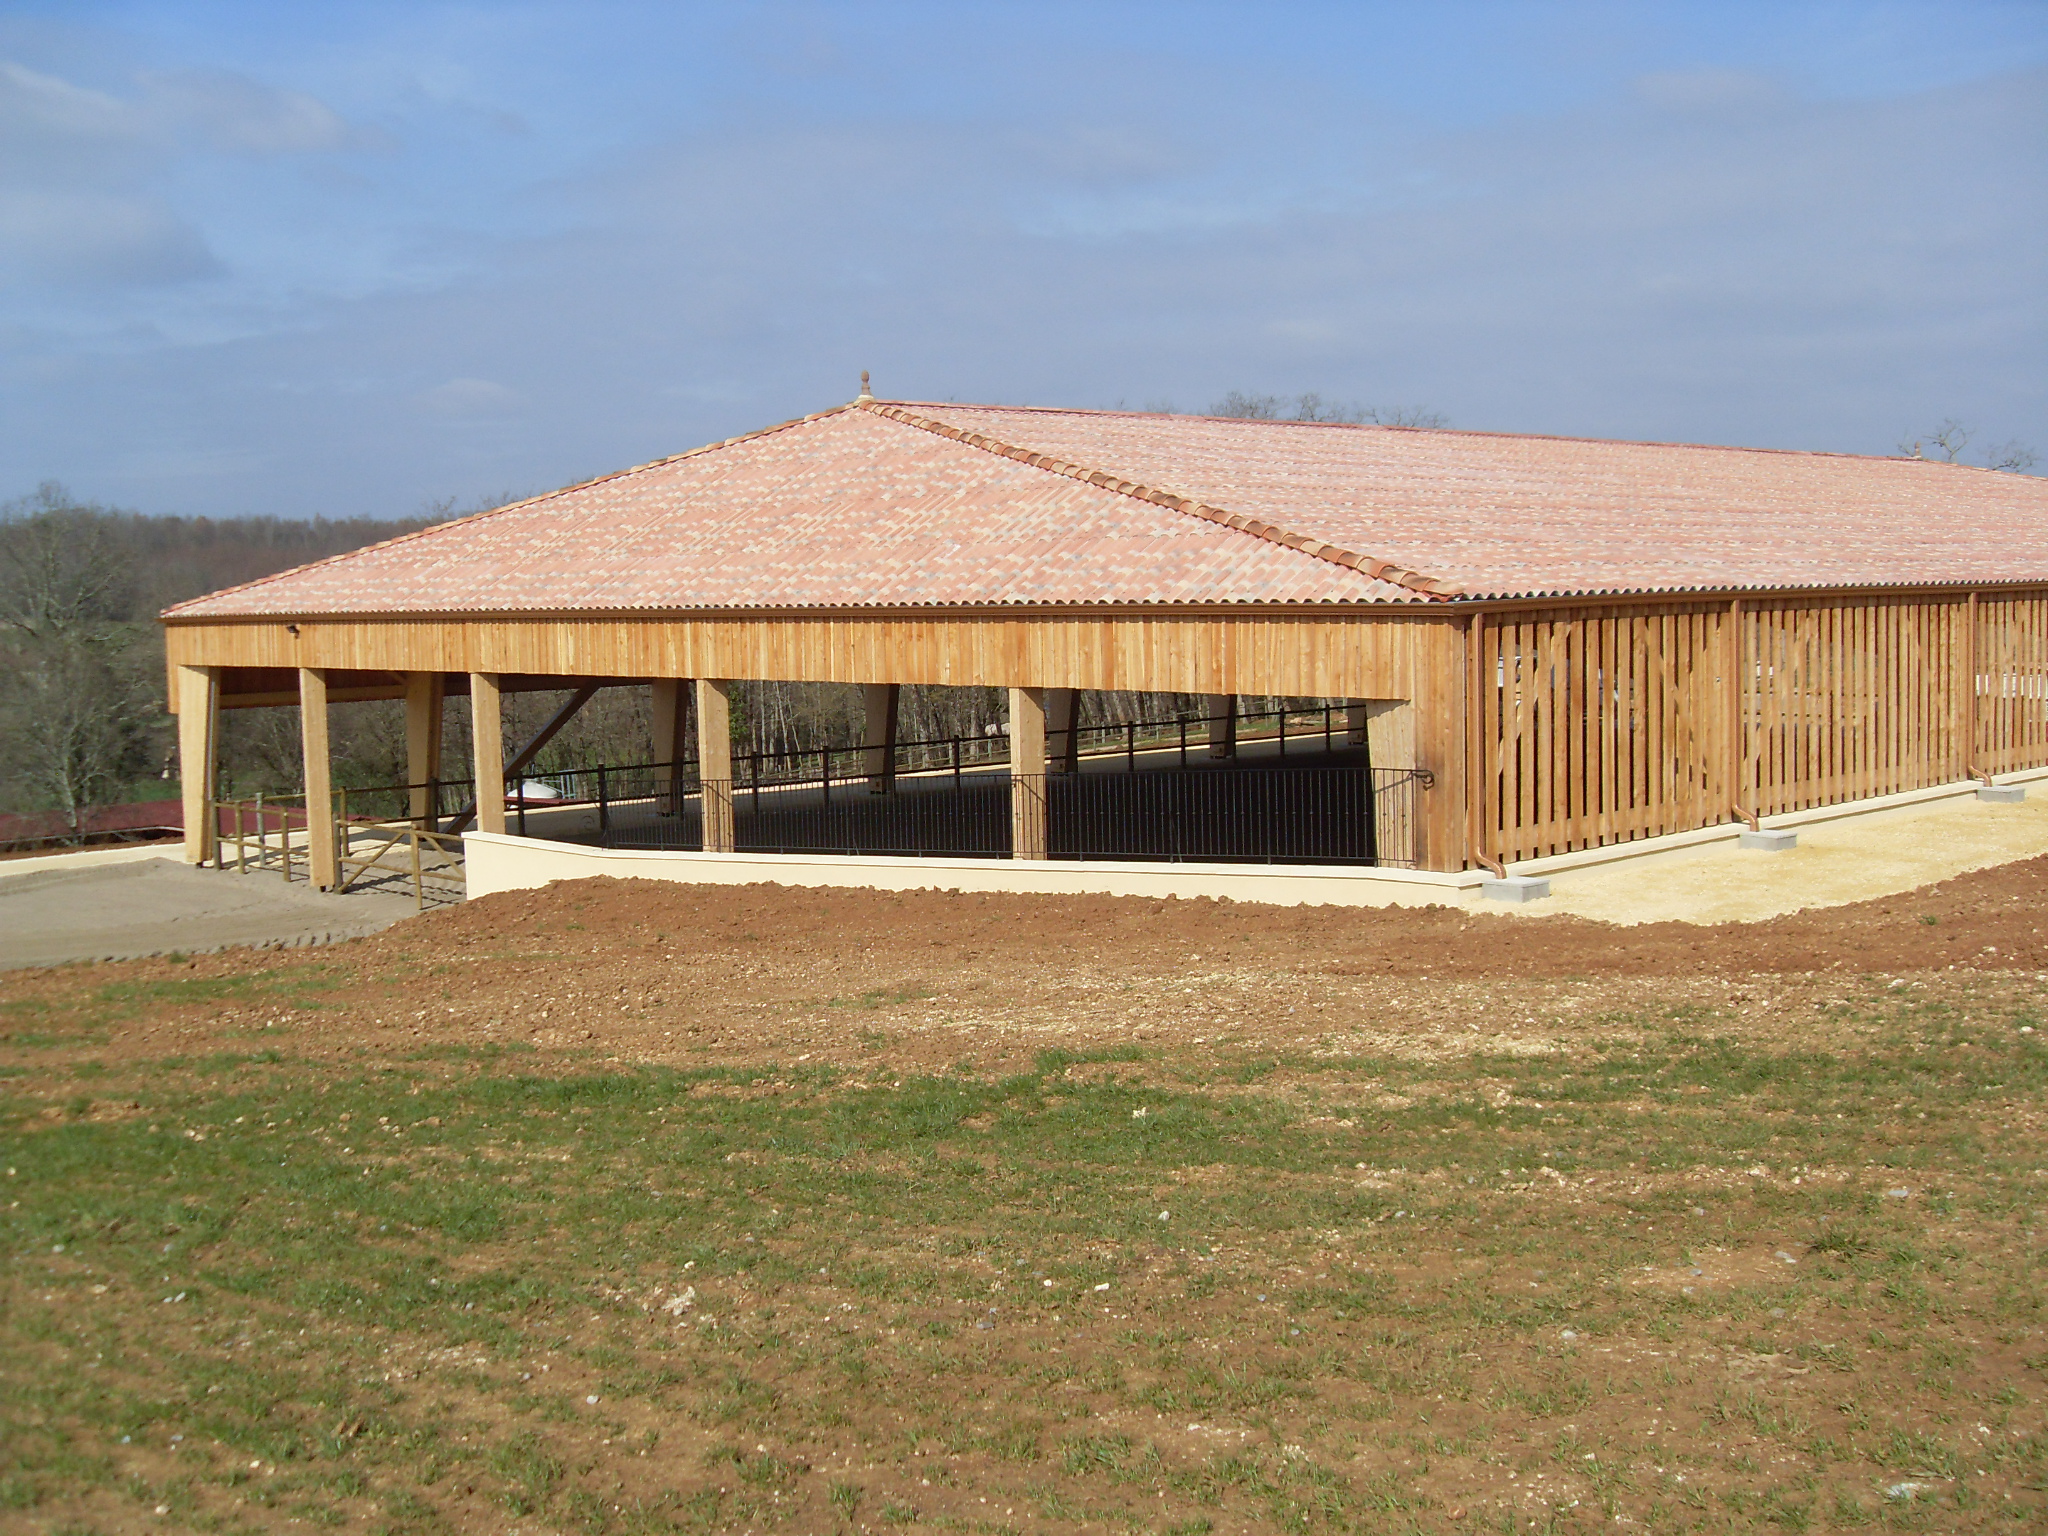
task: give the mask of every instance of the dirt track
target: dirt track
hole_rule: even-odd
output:
[[[1008,1061],[1046,1044],[1111,1032],[1151,1039],[1354,1050],[1535,1049],[1603,1010],[1696,1004],[1720,1009],[1727,1027],[1784,1036],[1857,977],[1951,970],[2033,977],[2048,970],[2048,858],[1981,871],[1901,897],[1721,928],[1672,923],[1619,928],[1564,916],[1539,922],[1445,909],[1275,908],[1202,901],[809,890],[766,886],[723,890],[605,879],[487,897],[324,952],[354,980],[319,1004],[321,1027],[301,1044],[312,1055],[517,1042],[583,1059],[594,1051],[647,1061],[875,1052],[907,1069],[949,1061],[965,1048]],[[280,1019],[278,1005],[228,1002],[117,1031],[105,1044],[111,1058],[144,1059],[164,1049],[166,1029],[189,1043],[224,1038]],[[243,975],[304,966],[304,958],[239,953],[96,967],[106,979]],[[16,998],[74,996],[79,971],[12,972],[5,985]],[[888,1029],[888,1046],[848,1044],[854,1019]]]

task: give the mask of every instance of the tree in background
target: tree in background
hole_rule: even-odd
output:
[[[55,482],[46,482],[34,494],[0,507],[0,631],[5,637],[5,672],[0,677],[0,774],[11,782],[12,798],[40,800],[62,811],[73,838],[83,838],[92,812],[116,798],[122,786],[148,765],[155,708],[135,659],[131,633],[136,581],[131,553],[110,536],[104,509],[77,504]]]
[[[1947,418],[1935,430],[1912,440],[1901,440],[1898,446],[1901,453],[1914,458],[1937,457],[1948,463],[1963,462],[1962,455],[1977,433],[1954,418]],[[1995,471],[2025,473],[2038,464],[2038,456],[2032,448],[2015,440],[1984,450],[1984,466]]]
[[[1418,428],[1440,428],[1449,424],[1442,414],[1420,407],[1371,407],[1356,403],[1347,404],[1326,401],[1316,392],[1307,392],[1289,399],[1269,394],[1254,394],[1233,390],[1210,408],[1210,416],[1257,420],[1348,423]]]

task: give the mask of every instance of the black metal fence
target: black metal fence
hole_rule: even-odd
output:
[[[1042,777],[1050,858],[1414,865],[1417,791],[1428,777],[1410,769],[1372,767],[1362,741],[1353,741],[1342,706],[1236,715],[1236,743],[1273,749],[1260,767],[1208,756],[1210,722],[1201,717],[1078,727],[1069,753],[1055,732],[1055,756],[1072,758],[1072,770]],[[1013,853],[1009,739],[999,735],[869,746],[736,753],[730,787],[736,852],[1005,857]],[[629,848],[696,850],[703,848],[702,785],[695,760],[521,772],[507,783],[508,824],[514,833]],[[413,820],[431,830],[474,806],[469,780],[348,790],[339,807],[343,819]]]
[[[1042,778],[1051,858],[1192,862],[1346,863],[1413,866],[1417,773],[1405,770],[1334,767],[1164,769],[1132,774],[1054,774]],[[862,784],[732,785],[734,845],[737,852],[859,855],[1008,857],[1012,851],[1012,777],[1006,770],[899,782],[891,794],[870,794]],[[611,806],[594,838],[605,846],[694,850],[702,848],[701,785],[685,782],[682,794]]]

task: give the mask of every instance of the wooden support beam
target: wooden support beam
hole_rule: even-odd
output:
[[[340,854],[332,784],[329,730],[329,711],[325,669],[300,668],[299,682],[304,784],[308,833],[309,880],[317,889],[332,890],[340,884]]]
[[[676,787],[680,779],[669,770],[689,758],[688,727],[691,686],[688,680],[656,679],[651,682],[651,760],[655,764],[654,795],[663,815],[676,814]]]
[[[702,816],[702,848],[704,852],[734,852],[735,843],[730,724],[730,680],[700,678],[696,680],[696,713]]]
[[[1237,696],[1233,694],[1213,694],[1205,696],[1205,712],[1210,756],[1216,758],[1234,758],[1236,754],[1237,724]]]
[[[184,856],[187,863],[203,864],[214,856],[217,835],[216,814],[213,807],[216,773],[218,702],[217,668],[181,665],[177,670],[179,760],[183,808]]]
[[[414,672],[404,675],[404,693],[408,780],[410,800],[409,813],[414,823],[422,825],[438,814],[435,788],[442,775],[443,706],[445,689],[443,676],[438,672]]]
[[[892,683],[872,683],[863,685],[864,711],[864,728],[862,742],[866,749],[864,767],[871,793],[881,794],[893,791],[895,769],[894,754],[898,736],[900,685]]]
[[[1048,773],[1073,773],[1078,771],[1078,731],[1077,727],[1079,690],[1070,688],[1051,688],[1044,690],[1046,705],[1046,725],[1048,741]]]
[[[1012,803],[1012,857],[1018,859],[1042,860],[1048,857],[1048,827],[1046,785],[1046,689],[1012,688],[1010,692],[1009,730]]]
[[[1380,768],[1401,769],[1417,766],[1417,721],[1414,701],[1407,699],[1351,699],[1345,705],[1346,745],[1366,748],[1370,765]]]
[[[469,677],[472,720],[473,772],[476,798],[473,809],[479,831],[502,834],[506,828],[502,701],[495,674],[473,673]],[[468,818],[460,815],[448,830],[459,831]]]

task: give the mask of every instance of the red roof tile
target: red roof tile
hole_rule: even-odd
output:
[[[1923,461],[1406,429],[995,407],[863,402],[381,544],[174,607],[172,617],[453,612],[538,612],[961,605],[1427,602],[1441,597],[2048,579],[2048,482]]]
[[[918,403],[904,411],[1061,460],[1098,465],[1147,485],[1357,551],[1475,596],[2048,579],[2048,481],[1924,460],[1438,430]]]

